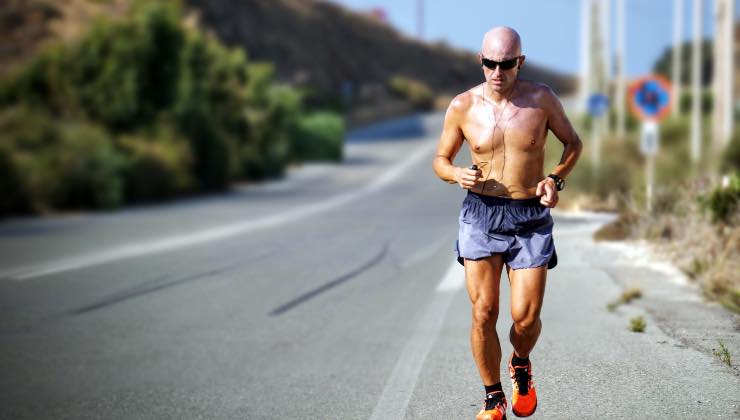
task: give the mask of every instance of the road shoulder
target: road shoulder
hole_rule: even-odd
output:
[[[641,298],[633,300],[630,304],[646,311],[665,334],[675,339],[685,346],[706,354],[735,375],[740,377],[740,315],[730,312],[717,303],[705,301],[697,285],[689,280],[681,271],[669,262],[657,256],[650,244],[643,241],[598,241],[591,252],[591,262],[608,273],[612,280],[624,290],[639,288],[642,293]],[[714,354],[720,351],[720,341],[732,356],[730,367]],[[618,306],[615,312],[619,314],[621,310]]]

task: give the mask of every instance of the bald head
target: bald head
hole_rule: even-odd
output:
[[[509,27],[501,26],[490,29],[484,36],[481,48],[481,52],[484,57],[498,61],[516,57],[521,55],[521,42],[519,34],[513,29]]]

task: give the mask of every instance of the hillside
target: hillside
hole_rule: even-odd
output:
[[[86,30],[96,17],[103,16],[109,16],[113,17],[123,14],[128,8],[130,0],[112,0],[102,1],[80,0],[66,0],[62,2],[51,0],[2,0],[0,4],[0,75],[7,73],[13,67],[24,62],[34,55],[37,50],[45,45],[59,41],[66,42],[73,40]]]
[[[436,95],[449,96],[481,82],[482,75],[473,52],[455,49],[445,45],[423,43],[405,36],[385,23],[365,14],[354,12],[336,4],[321,0],[181,0],[187,9],[190,22],[217,36],[226,45],[244,47],[250,60],[263,60],[273,62],[278,80],[295,85],[311,87],[313,99],[325,105],[342,102],[352,104],[351,114],[358,114],[364,108],[368,115],[351,119],[356,122],[381,118],[408,112],[414,107],[393,96],[388,88],[391,77],[400,76],[425,83]],[[7,0],[0,9],[0,74],[31,57],[36,49],[49,42],[74,40],[98,16],[114,17],[125,13],[132,0],[69,0],[62,2],[51,0]],[[522,77],[545,82],[561,95],[573,92],[576,79],[528,63],[522,70]]]
[[[423,82],[439,93],[456,93],[482,81],[481,71],[472,52],[454,49],[441,44],[428,44],[406,37],[391,27],[371,16],[351,11],[341,6],[324,1],[288,0],[187,0],[188,4],[200,12],[201,24],[211,29],[227,44],[245,46],[251,58],[268,60],[276,63],[277,71],[281,78],[301,84],[310,83],[325,89],[340,91],[343,80],[369,90],[374,85],[384,85],[393,75],[401,75]],[[546,82],[560,93],[570,93],[575,87],[574,78],[555,73],[529,63],[522,71],[522,77]]]

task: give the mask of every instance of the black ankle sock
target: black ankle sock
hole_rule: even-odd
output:
[[[519,358],[515,353],[512,358],[512,366],[527,366],[529,362],[529,357],[523,358]]]
[[[503,392],[502,386],[501,382],[499,382],[493,385],[484,385],[486,394],[490,394],[489,393],[498,391]]]

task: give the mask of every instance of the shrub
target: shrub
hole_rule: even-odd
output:
[[[342,122],[325,116],[301,119],[303,96],[300,92],[273,84],[273,65],[248,63],[244,50],[225,48],[213,37],[183,26],[179,2],[148,2],[135,0],[129,17],[115,21],[99,20],[75,43],[47,47],[28,63],[0,81],[0,137],[3,141],[0,151],[0,184],[7,192],[0,213],[89,206],[95,208],[112,206],[124,199],[136,201],[163,198],[192,191],[224,189],[236,178],[257,179],[282,175],[289,160],[301,158],[305,152],[294,152],[291,137],[296,130],[312,140],[321,158],[341,159]]]
[[[16,161],[17,159],[11,147],[3,143],[0,143],[0,189],[3,195],[2,200],[0,200],[0,216],[12,214],[26,213],[32,210],[31,200],[25,184],[25,179]]]
[[[683,114],[690,113],[693,105],[693,95],[689,89],[683,89],[680,99],[678,103],[680,111]],[[707,89],[703,89],[701,94],[700,107],[702,114],[707,114],[711,112],[713,108],[713,95],[711,91]]]
[[[284,169],[291,155],[289,139],[289,131],[301,112],[302,95],[294,89],[282,86],[272,85],[273,67],[268,63],[257,63],[247,66],[249,84],[247,88],[247,106],[245,111],[248,128],[248,141],[240,141],[239,146],[239,153],[241,160],[241,174],[247,178],[260,179],[279,176],[284,173]]]
[[[125,182],[125,195],[126,201],[146,201],[171,197],[194,190],[195,182],[191,173],[192,157],[187,142],[178,137],[173,129],[163,125],[156,136],[138,135],[125,135],[117,140],[117,144],[125,157],[122,171],[122,175]]]
[[[670,117],[660,124],[660,134],[661,148],[667,148],[671,149],[676,146],[680,147],[688,143],[690,134],[690,118],[686,116]]]
[[[246,137],[247,128],[244,113],[247,80],[245,56],[238,50],[228,50],[213,40],[181,26],[179,9],[171,4],[138,2],[132,17],[114,21],[98,20],[77,44],[58,46],[46,50],[1,85],[0,100],[7,104],[18,103],[45,109],[47,118],[89,119],[116,133],[138,133],[157,125],[161,115],[174,115],[181,140],[187,142],[195,159],[192,169],[201,190],[224,188],[234,178],[237,166],[235,149],[236,137]]]
[[[18,67],[0,82],[0,104],[6,105],[21,104],[50,110],[57,114],[73,112],[73,108],[69,102],[68,92],[70,88],[67,76],[68,72],[66,57],[68,49],[62,45],[53,45],[43,50],[25,66]]]
[[[732,171],[740,172],[740,126],[735,128],[735,129],[732,137],[723,154],[721,165],[721,170],[729,172]]]
[[[337,161],[341,160],[343,153],[344,132],[345,130],[343,119],[337,114],[326,112],[319,112],[303,117],[298,121],[295,127],[291,138],[294,151],[301,160],[312,161],[318,161],[322,160]]]
[[[718,278],[715,276],[711,276],[709,280],[711,282],[703,288],[703,290],[706,296],[711,299],[716,300],[727,309],[735,312],[736,313],[740,313],[740,289],[733,285],[731,280]]]
[[[48,182],[55,187],[50,192],[52,206],[56,208],[76,208],[109,209],[119,206],[122,202],[123,183],[120,176],[121,156],[113,149],[111,139],[102,127],[88,123],[69,122],[61,125],[59,145],[50,150],[45,163],[53,170],[51,174],[59,183]]]
[[[9,211],[25,207],[40,211],[56,208],[111,208],[120,204],[122,197],[122,181],[119,174],[121,159],[112,146],[111,139],[103,128],[94,124],[85,122],[55,121],[40,111],[23,108],[12,108],[0,115],[0,143],[12,151],[6,155],[6,162],[11,162],[11,176],[15,176],[18,187],[14,189],[15,203]]]
[[[196,33],[189,33],[182,58],[183,66],[174,111],[178,129],[187,136],[194,159],[193,172],[201,190],[221,189],[226,187],[231,179],[236,177],[238,166],[236,148],[237,136],[246,134],[246,122],[242,116],[244,103],[245,59],[243,54],[226,50],[213,40]]]
[[[412,103],[415,108],[421,110],[428,110],[432,108],[434,104],[434,96],[432,91],[425,83],[403,76],[395,76],[390,79],[389,84],[392,93]]]
[[[35,211],[42,207],[49,207],[48,197],[41,197],[37,187],[31,184],[40,177],[34,172],[35,168],[44,166],[37,163],[43,152],[47,152],[57,143],[58,135],[58,127],[42,112],[21,106],[8,107],[0,113],[0,182],[3,187],[3,198],[0,210],[4,215]]]
[[[109,22],[103,19],[96,20],[88,33],[75,44],[65,45],[61,44],[53,45],[41,51],[37,56],[2,83],[0,89],[0,103],[22,103],[45,108],[55,115],[70,117],[87,117],[115,130],[126,130],[150,123],[160,109],[171,105],[176,90],[184,31],[180,26],[177,8],[159,3],[140,8],[133,18]]]
[[[70,51],[69,77],[74,88],[70,92],[75,96],[74,101],[82,106],[89,116],[116,130],[133,128],[151,122],[159,109],[170,106],[174,97],[179,68],[179,57],[183,41],[183,34],[175,9],[161,5],[153,5],[139,11],[134,19],[110,24],[101,20],[96,23],[78,46]]]
[[[727,223],[738,209],[738,204],[740,201],[740,176],[736,173],[729,176],[729,182],[726,187],[720,186],[715,188],[707,194],[698,197],[701,208],[710,215],[710,219],[714,223],[722,222]]]

